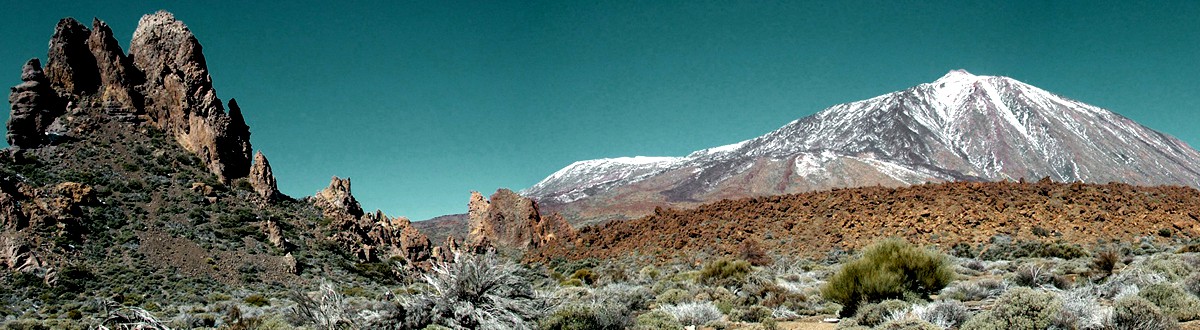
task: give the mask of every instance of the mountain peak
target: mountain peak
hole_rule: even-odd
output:
[[[974,78],[978,77],[963,69],[955,69],[948,72],[937,80],[939,81],[951,79],[952,80],[968,78]]]

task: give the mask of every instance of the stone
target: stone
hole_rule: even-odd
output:
[[[6,141],[11,145],[21,148],[37,147],[46,141],[45,132],[55,119],[65,112],[64,106],[45,75],[38,59],[34,58],[29,60],[23,67],[21,77],[22,83],[12,88],[9,97],[11,108],[10,118],[7,123]]]
[[[174,137],[184,148],[200,157],[211,171],[225,182],[248,175],[251,161],[251,149],[248,129],[235,102],[230,105],[235,110],[227,114],[213,87],[201,45],[189,29],[168,12],[162,11],[143,16],[134,34],[130,49],[134,64],[144,74],[145,80],[141,90],[145,97],[145,111],[152,123]]]
[[[320,191],[311,199],[312,203],[322,210],[325,217],[331,220],[332,239],[363,262],[388,260],[392,257],[400,257],[410,264],[417,265],[427,265],[432,253],[432,247],[428,237],[416,229],[407,218],[401,217],[391,218],[379,211],[365,214],[359,203],[352,195],[350,180],[334,176],[327,188]]]
[[[87,40],[87,45],[95,60],[99,77],[99,88],[97,92],[101,103],[107,113],[117,115],[133,115],[139,113],[143,107],[143,96],[134,89],[143,83],[144,77],[125,53],[115,38],[111,29],[106,23],[98,19],[93,19],[91,33]]]
[[[269,163],[263,152],[256,152],[252,167],[250,171],[249,181],[254,190],[259,196],[268,201],[277,200],[282,196],[277,187],[277,183]]]
[[[100,85],[99,70],[94,56],[88,46],[88,40],[92,34],[83,24],[72,18],[65,18],[60,20],[51,39],[47,56],[46,75],[54,88],[63,96],[75,96],[91,94],[96,92]]]
[[[468,248],[474,250],[490,247],[506,250],[526,251],[546,246],[561,240],[573,240],[577,234],[575,229],[558,214],[543,216],[540,211],[536,202],[507,189],[500,189],[485,201],[480,193],[473,191],[468,206],[468,211],[470,230],[467,239]]]

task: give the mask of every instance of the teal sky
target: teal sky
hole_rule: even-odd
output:
[[[47,42],[59,17],[72,16],[88,24],[94,15],[108,22],[126,49],[139,16],[165,8],[191,27],[202,43],[219,97],[238,100],[251,127],[253,147],[269,156],[282,191],[297,198],[322,189],[333,175],[352,177],[354,193],[364,207],[418,220],[465,211],[469,190],[490,193],[501,186],[521,190],[575,160],[622,156],[674,156],[755,137],[834,104],[860,100],[937,79],[948,70],[962,68],[976,74],[1008,76],[1084,102],[1110,109],[1195,146],[1200,145],[1200,2],[1007,1],[970,4],[966,1],[705,2],[701,1],[392,2],[307,2],[209,1],[149,3],[9,1],[0,15],[0,83],[7,86],[19,84],[20,67],[29,57],[45,58]]]

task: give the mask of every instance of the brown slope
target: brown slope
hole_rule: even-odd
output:
[[[1048,230],[1059,239],[1086,244],[1114,239],[1127,240],[1156,235],[1164,229],[1176,237],[1188,238],[1200,236],[1200,192],[1193,188],[1173,186],[1143,187],[1117,183],[1104,184],[1056,183],[1044,180],[1038,183],[1012,182],[927,184],[903,188],[866,187],[797,194],[719,201],[688,210],[658,209],[652,215],[629,221],[612,222],[582,229],[573,245],[548,248],[543,254],[574,258],[597,257],[604,258],[639,254],[663,257],[694,255],[699,252],[728,255],[744,240],[761,240],[764,247],[778,253],[809,256],[821,255],[832,249],[857,249],[882,237],[899,236],[920,244],[938,245],[947,248],[958,242],[977,244],[987,242],[993,235],[1004,234],[1020,239],[1034,239],[1033,230],[1037,226]]]

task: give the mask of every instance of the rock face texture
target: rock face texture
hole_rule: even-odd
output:
[[[231,100],[228,114],[214,91],[200,43],[188,28],[169,13],[162,11],[142,17],[134,34],[129,56],[124,53],[108,25],[97,19],[93,21],[91,30],[71,17],[59,22],[49,44],[48,59],[43,78],[37,61],[25,66],[22,85],[14,87],[10,99],[13,111],[9,136],[10,144],[22,147],[34,147],[44,142],[40,137],[56,116],[66,112],[68,107],[99,109],[108,114],[131,121],[139,115],[170,135],[187,150],[199,156],[210,171],[226,182],[249,175],[251,160],[250,133],[238,106]],[[48,88],[56,92],[57,97],[46,92]]]
[[[144,76],[133,64],[132,60],[126,55],[115,38],[111,29],[106,23],[98,19],[93,19],[91,33],[87,41],[87,45],[95,61],[99,74],[99,85],[98,96],[105,110],[114,114],[138,114],[144,107],[142,95],[136,91],[135,87],[144,83]]]
[[[23,183],[14,183],[4,179],[0,181],[0,264],[10,270],[36,273],[50,281],[52,276],[46,273],[52,270],[39,256],[38,244],[29,244],[45,232],[55,237],[77,237],[82,234],[81,225],[83,214],[83,207],[98,204],[91,187],[73,182],[65,182],[40,189]]]
[[[91,33],[84,25],[72,18],[64,18],[57,24],[55,32],[51,39],[46,70],[47,75],[55,89],[66,95],[85,95],[95,93],[100,85],[99,71],[96,60],[87,44]]]
[[[258,195],[268,201],[277,199],[283,197],[277,187],[277,183],[267,159],[261,152],[256,152],[253,165],[250,171],[249,182]]]
[[[11,115],[7,123],[6,141],[11,145],[24,148],[35,147],[43,143],[46,130],[50,125],[64,110],[62,103],[45,75],[38,59],[34,58],[28,61],[23,67],[21,77],[22,83],[12,88],[9,97],[9,102],[11,106]]]
[[[331,224],[333,233],[330,238],[364,262],[386,260],[395,256],[401,257],[412,265],[426,266],[432,255],[432,245],[428,238],[416,229],[407,218],[401,217],[391,218],[379,211],[365,215],[360,205],[351,193],[351,184],[349,179],[341,179],[335,176],[328,187],[316,193],[311,199],[312,203],[323,211],[324,216],[332,220]]]
[[[539,210],[537,203],[530,199],[523,197],[508,189],[500,189],[490,197],[490,201],[477,192],[472,192],[468,207],[468,214],[470,231],[467,236],[467,246],[472,249],[489,246],[501,249],[511,249],[522,250],[535,249],[556,242],[573,240],[576,235],[576,230],[558,214],[543,216]]]
[[[177,139],[183,147],[206,161],[209,169],[223,180],[245,177],[248,173],[251,159],[250,133],[235,103],[231,103],[231,112],[227,115],[214,90],[200,43],[186,26],[169,13],[161,12],[143,16],[134,34],[130,49],[135,64],[144,73],[146,82],[142,90],[145,96],[145,111],[155,125]]]

